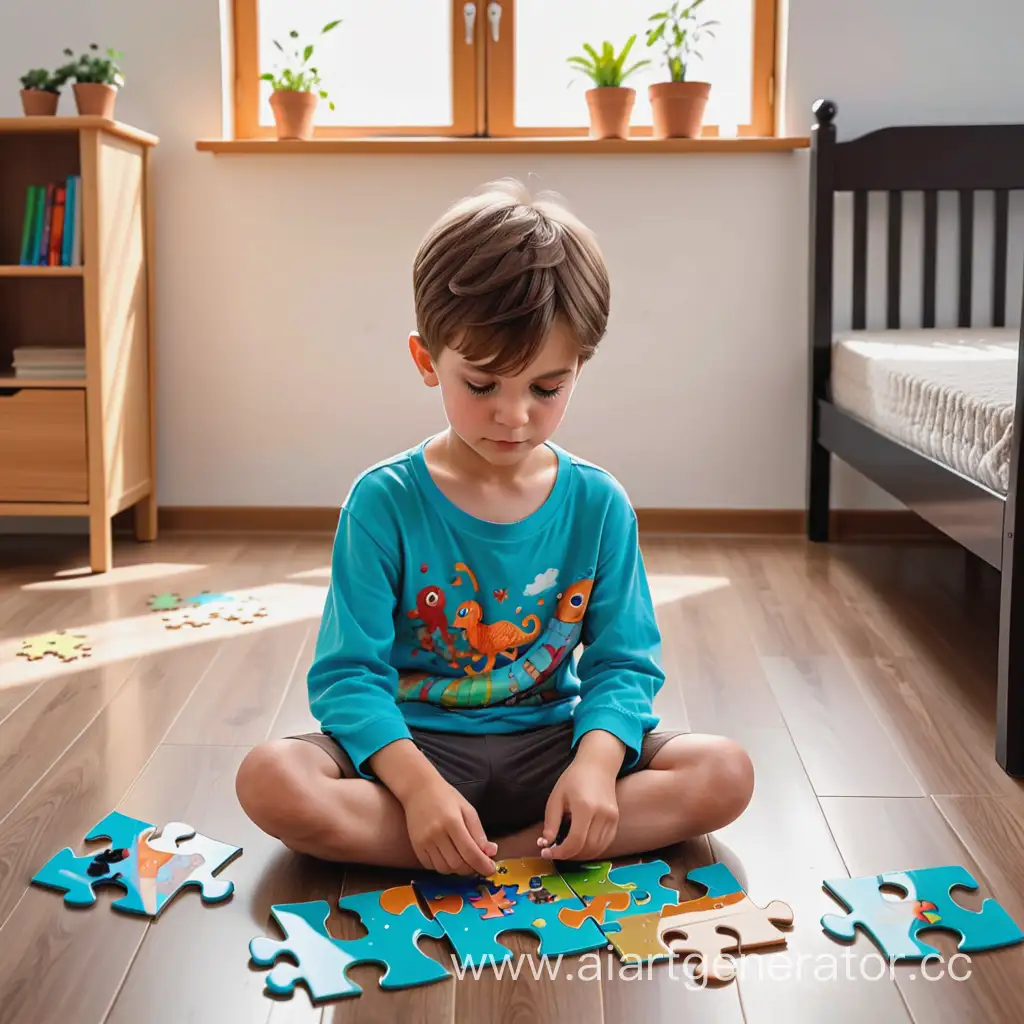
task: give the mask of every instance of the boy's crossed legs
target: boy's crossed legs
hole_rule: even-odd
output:
[[[422,868],[410,842],[403,805],[384,785],[354,776],[350,761],[327,736],[270,740],[251,751],[239,769],[236,786],[242,807],[257,825],[293,850],[328,860],[407,868]],[[639,768],[617,778],[618,828],[611,845],[594,855],[604,859],[646,852],[722,828],[739,816],[748,804],[753,790],[753,769],[745,750],[726,738],[709,734],[649,734]],[[543,804],[561,769],[531,799],[529,787],[506,789],[497,797],[484,795],[488,779],[454,781],[435,755],[433,762],[477,809],[489,839],[498,844],[494,860],[541,855],[537,840],[543,831]],[[541,761],[560,757],[567,767],[572,723],[533,731],[546,736],[533,747]],[[430,739],[421,730],[416,737],[418,744]],[[522,763],[524,775],[536,763]],[[518,827],[508,825],[519,817]]]

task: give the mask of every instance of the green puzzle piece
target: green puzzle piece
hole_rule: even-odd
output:
[[[156,918],[178,892],[187,887],[201,887],[203,901],[209,903],[224,900],[233,893],[233,883],[212,876],[241,852],[241,848],[222,843],[197,833],[187,824],[172,822],[159,829],[146,822],[113,811],[90,831],[85,840],[109,839],[111,847],[79,858],[67,847],[54,855],[31,879],[34,884],[64,892],[64,901],[67,906],[86,907],[96,903],[95,887],[115,884],[125,890],[125,895],[112,903],[114,909]]]
[[[360,939],[336,940],[327,931],[326,924],[331,909],[324,900],[271,906],[271,914],[286,936],[283,941],[260,936],[251,940],[249,948],[252,961],[261,966],[271,966],[282,954],[294,957],[298,965],[282,961],[275,965],[267,977],[266,991],[278,995],[291,994],[298,982],[304,982],[314,1002],[362,994],[362,988],[346,976],[347,969],[361,963],[377,963],[386,969],[378,985],[383,989],[395,989],[430,983],[449,976],[447,969],[422,951],[417,944],[421,936],[440,938],[445,934],[440,924],[425,917],[420,909],[411,886],[399,886],[387,890],[357,894],[339,900],[338,907],[358,915],[368,934]]]
[[[824,886],[850,910],[846,916],[827,914],[820,919],[823,929],[834,938],[853,942],[858,925],[868,934],[890,960],[919,960],[939,954],[939,950],[917,937],[923,930],[937,928],[961,934],[958,951],[967,953],[999,948],[1020,942],[1024,935],[1006,911],[993,898],[985,899],[979,912],[965,909],[953,900],[951,890],[959,886],[976,891],[977,883],[965,867],[943,866],[853,878],[826,880]],[[907,892],[903,899],[886,898],[880,890],[885,885],[897,886]]]

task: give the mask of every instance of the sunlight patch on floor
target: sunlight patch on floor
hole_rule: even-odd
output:
[[[330,580],[331,572],[331,566],[327,565],[322,567],[302,571],[290,574],[286,578],[292,580],[322,580],[326,582]]]
[[[170,563],[154,562],[116,567],[106,573],[94,574],[88,566],[60,571],[54,574],[54,578],[26,584],[19,588],[25,591],[63,591],[89,589],[113,586],[129,583],[159,579],[207,569],[208,565],[201,563]]]
[[[172,650],[187,644],[244,637],[254,632],[300,621],[320,622],[327,588],[298,584],[279,583],[225,592],[241,601],[257,600],[268,612],[249,624],[213,618],[204,626],[183,625],[176,629],[167,629],[160,612],[152,612],[96,624],[67,624],[64,631],[85,637],[82,642],[91,648],[91,656],[64,662],[49,654],[34,662],[18,655],[27,636],[0,641],[0,689],[23,685],[116,662]]]
[[[727,577],[649,573],[649,582],[653,601],[656,606],[682,600],[730,586],[730,581]]]

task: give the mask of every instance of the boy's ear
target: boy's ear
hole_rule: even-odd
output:
[[[438,386],[438,380],[432,359],[419,334],[414,331],[409,335],[409,348],[414,362],[426,385],[430,387]]]

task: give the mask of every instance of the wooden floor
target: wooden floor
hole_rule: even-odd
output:
[[[664,637],[669,683],[657,702],[664,726],[729,734],[747,746],[756,764],[756,793],[746,815],[722,833],[664,851],[679,886],[689,868],[723,858],[741,872],[754,902],[787,901],[796,913],[787,951],[745,958],[737,984],[701,991],[664,963],[635,979],[608,958],[598,979],[573,977],[567,962],[557,978],[487,976],[392,993],[379,991],[373,965],[352,970],[365,995],[314,1009],[303,990],[288,1002],[263,995],[264,973],[248,966],[248,941],[268,931],[270,905],[381,888],[404,880],[396,873],[327,865],[290,854],[247,822],[234,797],[233,774],[249,747],[266,738],[312,727],[303,687],[326,583],[330,538],[206,538],[178,536],[147,546],[119,543],[112,574],[90,577],[81,541],[8,538],[0,542],[0,1022],[161,1022],[538,1021],[891,1022],[1024,1021],[1024,945],[972,957],[955,978],[921,979],[919,966],[901,966],[891,975],[863,936],[847,949],[820,929],[821,914],[842,911],[821,888],[823,879],[948,863],[961,864],[1020,922],[1024,922],[1024,792],[993,761],[997,578],[952,547],[937,545],[811,547],[798,540],[644,538],[644,549]],[[206,909],[194,892],[182,894],[156,923],[111,912],[107,893],[91,911],[68,911],[59,894],[26,884],[36,869],[64,845],[80,852],[84,834],[113,809],[157,823],[176,819],[245,850],[225,871],[237,888],[229,903]],[[271,613],[254,624],[168,631],[146,605],[155,592],[251,592]],[[93,656],[67,665],[14,657],[25,636],[65,628],[88,637]],[[339,938],[362,934],[355,921],[335,911],[330,926]],[[947,957],[956,949],[945,935],[934,940]],[[534,942],[513,937],[514,950],[530,952]],[[425,940],[435,956],[445,958],[443,944]]]

